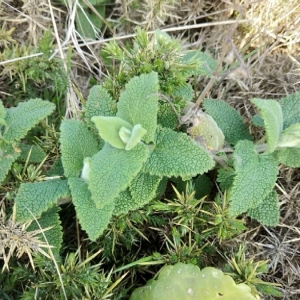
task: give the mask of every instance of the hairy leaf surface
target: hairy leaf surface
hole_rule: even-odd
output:
[[[13,107],[6,110],[7,113],[5,119],[7,125],[3,135],[3,139],[9,143],[11,143],[14,141],[18,141],[26,136],[28,131],[42,120],[52,113],[55,109],[55,105],[47,101],[43,101],[42,99],[31,99],[26,102],[19,103],[17,107]]]
[[[286,97],[281,99],[279,102],[282,108],[284,122],[283,123],[283,127],[284,129],[290,126],[295,123],[299,123],[300,121],[300,104],[299,106],[300,100],[300,92],[296,92],[287,96]]]
[[[2,143],[2,145],[0,149],[0,183],[4,180],[10,169],[14,161],[19,157],[20,153],[19,149],[15,148],[11,145]]]
[[[135,202],[134,201],[128,188],[119,193],[121,194],[119,194],[114,200],[114,208],[113,215],[117,215],[124,214],[128,213],[130,210],[134,210],[136,206]]]
[[[59,159],[56,159],[50,169],[46,174],[46,175],[50,177],[53,176],[64,176],[64,171],[61,159],[61,157],[57,158]]]
[[[278,225],[279,221],[279,203],[278,196],[276,192],[277,191],[273,191],[268,195],[263,199],[263,200],[257,207],[250,209],[247,211],[247,215],[254,219],[258,221],[262,224],[268,226],[274,226]]]
[[[222,169],[218,169],[218,173],[217,180],[220,184],[222,191],[226,191],[227,190],[232,186],[234,179],[235,175],[235,171],[231,168],[220,168]]]
[[[261,204],[263,200],[272,190],[276,182],[278,170],[277,167],[277,161],[273,155],[263,154],[259,155],[255,151],[253,142],[243,140],[237,143],[234,154],[234,166],[236,175],[233,182],[233,185],[228,194],[228,199],[231,200],[230,209],[231,215],[238,215],[246,211],[251,208],[254,208]]]
[[[183,101],[188,102],[192,100],[193,96],[193,89],[190,83],[185,83],[181,85],[174,90],[173,95],[177,97],[180,97]]]
[[[189,75],[203,76],[207,76],[210,77],[216,69],[217,67],[218,62],[212,58],[210,54],[202,52],[198,50],[191,50],[184,54],[182,58],[182,63],[186,65],[198,65],[197,69],[192,71]],[[189,72],[189,70],[187,67],[187,72]]]
[[[178,123],[178,116],[180,113],[180,108],[178,105],[174,104],[172,106],[168,103],[164,103],[160,105],[159,104],[158,119],[158,124],[159,124],[163,127],[167,127],[173,129],[175,129]]]
[[[90,122],[92,117],[95,116],[115,116],[115,115],[117,111],[116,101],[112,99],[112,98],[108,92],[103,86],[99,85],[96,85],[91,88],[86,105],[85,110],[85,120],[89,122]]]
[[[251,141],[251,136],[248,129],[241,116],[237,111],[228,104],[226,102],[212,99],[205,99],[203,102],[203,106],[207,114],[209,114],[213,118],[220,128],[225,136],[226,142],[230,144],[236,144],[240,140],[246,139]]]
[[[92,199],[95,201],[96,207],[101,208],[108,203],[112,202],[119,194],[123,190],[128,187],[133,178],[138,174],[147,158],[149,154],[147,148],[141,144],[138,145],[130,151],[114,148],[106,143],[102,150],[97,153],[92,159],[89,182],[89,188],[92,194]]]
[[[300,168],[300,148],[283,148],[276,152],[276,154],[277,158],[280,163],[286,166],[294,168]]]
[[[107,227],[111,218],[114,207],[114,203],[112,202],[102,206],[104,207],[100,209],[96,207],[94,202],[91,198],[91,194],[86,183],[82,179],[78,178],[69,178],[68,181],[72,196],[72,201],[75,206],[77,216],[80,224],[83,229],[87,232],[88,236],[91,241],[95,241],[103,232]]]
[[[162,177],[154,175],[150,175],[149,173],[140,172],[133,180],[130,185],[129,188],[130,191],[133,199],[136,206],[135,209],[141,207],[145,204],[152,200],[156,195],[158,186],[162,179]]]
[[[128,82],[125,87],[125,90],[121,93],[119,101],[117,106],[118,108],[117,116],[127,121],[133,125],[137,124],[141,124],[143,128],[147,130],[147,132],[144,137],[145,142],[149,142],[153,141],[154,135],[157,125],[158,99],[158,95],[159,85],[157,73],[153,72],[149,74],[144,74],[138,77],[135,77]]]
[[[42,213],[46,211],[55,204],[56,204],[59,198],[65,197],[69,196],[69,191],[66,180],[55,179],[41,182],[29,183],[23,183],[21,184],[17,195],[15,199],[16,205],[16,217],[18,221],[26,221],[30,220],[34,217],[40,217]]]
[[[278,147],[284,147],[282,148],[289,147],[295,147],[300,148],[300,123],[295,123],[287,128],[281,133],[278,144]]]
[[[2,119],[4,121],[4,120],[6,116],[6,110],[4,106],[2,101],[0,99],[0,119]],[[4,125],[3,122],[1,124],[0,122],[0,125]]]
[[[20,144],[19,146],[21,150],[21,153],[19,159],[20,160],[25,162],[28,158],[28,162],[31,163],[38,163],[42,162],[45,158],[46,157],[46,153],[44,151],[40,146],[36,145]]]
[[[93,156],[98,150],[98,146],[97,142],[90,131],[88,129],[83,123],[77,120],[73,119],[67,119],[62,121],[60,128],[61,132],[60,138],[62,158],[62,162],[64,169],[64,173],[66,177],[78,177],[83,167],[84,158]]]
[[[155,140],[155,148],[151,153],[145,165],[145,171],[153,175],[172,177],[173,176],[190,177],[202,174],[213,168],[215,163],[208,153],[194,142],[190,137],[183,133],[178,133],[168,128],[158,128]]]
[[[45,233],[39,235],[41,241],[45,242],[52,246],[51,251],[53,252],[54,256],[59,257],[59,253],[62,245],[63,239],[63,235],[61,223],[58,212],[60,211],[60,206],[54,206],[42,214],[40,218],[37,219],[37,222],[34,220],[29,227],[27,231],[32,231],[37,230],[41,228],[46,228],[53,227],[50,229],[43,232]]]
[[[280,105],[277,101],[273,100],[264,100],[255,98],[250,101],[260,110],[260,114],[264,121],[264,126],[266,133],[268,145],[269,147],[268,152],[271,153],[276,149],[279,139],[281,133],[283,129],[283,115],[282,110]]]

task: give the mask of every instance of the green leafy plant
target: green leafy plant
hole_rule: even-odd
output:
[[[164,177],[181,176],[189,177],[204,173],[214,165],[212,158],[200,147],[193,142],[186,134],[173,131],[169,128],[165,128],[157,124],[157,113],[159,109],[158,95],[159,87],[157,74],[153,72],[132,79],[126,86],[119,99],[116,113],[112,109],[110,114],[116,116],[107,116],[105,110],[113,101],[106,92],[98,101],[99,105],[103,105],[104,113],[91,117],[90,109],[94,109],[93,101],[88,100],[86,109],[89,121],[94,122],[101,138],[106,142],[100,152],[97,147],[97,141],[88,130],[83,123],[72,120],[64,120],[61,127],[62,161],[80,222],[92,240],[96,239],[106,227],[112,214],[126,213],[139,207],[148,202],[157,195],[159,186]],[[86,212],[93,207],[94,216]],[[85,147],[82,141],[84,137]],[[69,136],[73,136],[72,141]],[[79,160],[74,160],[75,156]],[[77,178],[81,174],[82,178]]]
[[[144,287],[139,288],[134,291],[130,299],[131,300],[146,300],[175,299],[186,300],[184,299],[213,300],[217,299],[244,300],[253,300],[257,299],[251,294],[251,290],[245,283],[236,284],[232,278],[221,271],[212,267],[207,267],[201,270],[197,266],[190,264],[178,263],[172,266],[164,266],[159,273],[158,278],[150,280]]]
[[[61,198],[68,199],[71,192],[72,199],[80,224],[91,240],[96,240],[107,226],[113,214],[118,215],[142,206],[158,195],[162,194],[166,186],[167,178],[174,176],[182,176],[188,178],[205,172],[214,166],[214,162],[211,156],[202,148],[197,145],[187,134],[173,130],[178,122],[175,105],[160,99],[159,95],[163,73],[159,74],[148,69],[149,73],[131,79],[119,95],[119,102],[111,97],[113,90],[107,90],[108,84],[93,87],[87,102],[83,121],[71,120],[64,120],[60,128],[61,158],[65,179],[58,179],[22,184],[16,197],[16,216],[19,221],[24,221],[32,219],[32,215],[39,218],[58,204]],[[176,54],[176,70],[180,69],[186,73],[179,78],[185,89],[191,90],[191,86],[184,82],[190,76],[191,70],[196,72],[201,63],[194,59],[197,53],[188,58]],[[152,39],[151,44],[153,54],[162,55],[162,49],[180,53],[179,43],[166,36],[157,33],[156,37],[160,42],[159,48]],[[145,46],[149,42],[145,32],[140,31],[137,36],[137,40]],[[175,97],[185,104],[192,96],[185,97],[178,92]],[[169,77],[174,70],[167,67]],[[51,242],[56,246],[60,244],[61,240]],[[130,76],[139,75],[130,72]],[[62,176],[52,172],[53,176]],[[188,65],[189,72],[185,71]]]
[[[255,99],[251,100],[258,110],[260,123],[265,129],[265,137],[258,142],[254,143],[247,127],[239,113],[223,101],[205,99],[201,109],[193,109],[187,120],[192,125],[186,130],[191,136],[178,130],[180,123],[177,115],[183,105],[187,106],[191,97],[178,91],[170,90],[176,83],[184,80],[193,74],[209,74],[214,65],[211,59],[206,65],[207,56],[198,51],[182,53],[177,41],[159,32],[150,40],[143,31],[138,31],[132,54],[142,53],[143,57],[152,54],[152,67],[146,70],[140,62],[135,70],[136,57],[112,44],[106,49],[120,59],[125,58],[120,70],[121,79],[127,74],[131,79],[116,93],[114,88],[109,89],[111,82],[111,78],[103,84],[92,88],[85,107],[83,120],[63,120],[60,129],[61,156],[64,179],[22,184],[16,197],[17,219],[27,221],[34,216],[39,217],[49,209],[59,203],[59,199],[71,196],[80,224],[92,241],[96,240],[107,226],[112,216],[122,214],[141,207],[164,192],[167,181],[176,178],[187,180],[216,168],[221,189],[227,194],[222,207],[216,208],[223,220],[208,221],[215,224],[219,231],[219,239],[227,236],[226,230],[240,231],[243,227],[237,224],[234,218],[244,212],[266,225],[276,225],[279,218],[278,197],[274,188],[277,177],[278,163],[284,163],[289,166],[298,166],[299,143],[298,130],[299,112],[297,105],[299,94],[291,95],[279,101]],[[163,50],[173,54],[167,67],[158,68],[160,56]],[[190,84],[182,83],[182,87],[187,88]],[[116,78],[119,88],[122,81]],[[143,71],[150,71],[145,74],[138,75]],[[111,95],[118,95],[119,99],[115,99]],[[171,97],[166,102],[164,97]],[[205,64],[206,70],[200,67]]]
[[[282,163],[290,167],[300,167],[299,152],[299,133],[298,129],[299,115],[298,102],[300,93],[295,93],[284,98],[279,101],[272,100],[252,99],[251,101],[258,109],[260,118],[263,122],[263,127],[265,131],[265,135],[261,140],[254,143],[245,124],[239,114],[235,111],[225,102],[209,99],[204,100],[203,107],[205,110],[215,121],[224,134],[226,144],[235,147],[231,150],[233,155],[227,155],[225,159],[220,161],[225,163],[225,168],[219,168],[219,173],[218,180],[223,190],[227,190],[227,197],[230,202],[230,208],[229,210],[231,215],[238,215],[245,212],[251,217],[266,225],[275,226],[278,222],[279,214],[278,197],[274,187],[276,182],[278,170],[278,164]]]
[[[55,104],[39,99],[31,99],[25,102],[19,103],[17,107],[5,108],[0,101],[0,121],[1,125],[0,136],[0,182],[3,182],[11,168],[13,172],[20,181],[30,181],[38,178],[42,179],[40,166],[36,168],[32,165],[26,166],[29,161],[44,162],[46,155],[38,146],[26,144],[22,144],[22,139],[27,136],[28,131],[53,112],[55,108]],[[43,232],[43,229],[48,229],[45,233],[37,235],[41,244],[50,245],[54,247],[52,252],[57,255],[62,241],[62,235],[60,223],[58,216],[59,207],[52,207],[46,211],[38,208],[41,205],[40,200],[40,193],[47,192],[53,190],[54,195],[61,197],[68,194],[68,188],[66,184],[64,187],[60,180],[56,179],[59,181],[55,189],[53,186],[54,181],[51,180],[42,182],[36,182],[29,184],[24,183],[20,186],[17,199],[18,207],[22,207],[23,211],[26,211],[27,218],[23,218],[18,214],[14,213],[13,220],[18,226],[26,228],[29,236],[35,232]],[[20,165],[13,162],[19,159],[21,160],[26,157],[26,162],[23,171],[20,171],[19,176],[16,170]],[[24,241],[20,238],[18,251],[22,251],[21,243],[30,243],[23,233]],[[39,217],[39,226],[35,220],[35,216]],[[35,208],[30,205],[31,202],[35,203]],[[33,153],[32,160],[30,160],[31,153]],[[37,186],[37,191],[32,188]],[[26,197],[30,198],[29,202]]]
[[[18,107],[6,108],[0,100],[0,183],[3,182],[14,161],[16,161],[19,156],[26,156],[32,147],[28,145],[21,144],[21,139],[25,137],[30,129],[34,127],[37,123],[45,118],[53,112],[55,108],[55,105],[41,99],[31,99],[26,102],[19,103]],[[43,151],[39,148],[39,158],[43,158],[40,161],[44,159]],[[37,148],[32,145],[35,150],[37,151]]]

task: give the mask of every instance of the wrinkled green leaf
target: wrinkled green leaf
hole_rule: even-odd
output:
[[[63,240],[63,235],[61,223],[58,212],[60,211],[60,206],[54,206],[42,214],[40,218],[32,222],[27,231],[32,231],[37,230],[41,228],[47,228],[52,227],[51,229],[44,231],[44,234],[40,234],[40,240],[45,242],[52,246],[51,250],[55,257],[59,257],[59,255]]]
[[[72,201],[75,206],[76,214],[82,229],[86,231],[90,240],[95,241],[103,232],[107,227],[110,221],[114,207],[114,203],[111,202],[104,206],[100,209],[97,208],[94,202],[91,198],[91,194],[86,183],[82,179],[78,178],[69,178],[68,181],[72,196]]]
[[[218,62],[212,58],[210,54],[202,52],[198,50],[191,50],[184,54],[182,58],[182,63],[188,65],[192,64],[196,64],[198,66],[197,69],[192,71],[190,75],[202,76],[206,76],[210,77],[216,69],[217,67]]]
[[[297,123],[290,126],[283,131],[280,136],[279,141],[277,146],[280,147],[284,148],[287,147],[295,147],[300,148],[300,123]]]
[[[152,151],[145,165],[145,171],[153,175],[172,177],[172,176],[177,177],[179,176],[184,177],[192,177],[204,173],[213,168],[215,163],[208,153],[194,142],[190,137],[183,133],[179,133],[167,128],[158,128],[155,140],[155,147]]]
[[[158,101],[159,96],[158,94],[159,86],[158,77],[157,73],[153,72],[152,73],[139,76],[132,79],[127,83],[123,92],[121,92],[120,98],[117,106],[118,108],[117,116],[127,121],[132,125],[139,124],[144,128],[147,132],[144,137],[146,143],[153,141],[154,135],[157,125]]]
[[[66,177],[78,177],[83,167],[84,158],[93,156],[98,150],[98,145],[96,140],[93,135],[85,125],[81,122],[77,120],[73,119],[67,119],[62,121],[60,128],[61,132],[60,138],[62,158],[62,162],[64,169],[64,173]]]
[[[299,123],[300,121],[300,104],[299,106],[300,100],[300,92],[296,92],[294,93],[289,95],[284,98],[282,98],[279,102],[282,108],[284,122],[283,123],[283,128],[285,129],[295,123]]]
[[[19,221],[27,221],[33,219],[33,216],[39,217],[50,208],[57,203],[60,198],[69,196],[69,191],[66,180],[55,179],[41,182],[29,183],[23,183],[21,184],[15,199],[16,205],[16,219]]]
[[[268,226],[274,226],[278,225],[279,221],[279,202],[277,192],[273,191],[268,195],[263,199],[263,200],[257,207],[250,209],[247,211],[247,215],[254,219],[258,221],[262,224]]]
[[[95,202],[97,208],[101,208],[105,205],[112,201],[118,196],[120,192],[128,187],[133,178],[138,174],[149,154],[147,148],[141,144],[138,145],[130,151],[114,148],[107,144],[106,143],[102,150],[97,153],[92,159],[89,181],[89,189],[92,195],[92,198]]]
[[[136,205],[132,197],[128,188],[119,193],[121,194],[119,194],[114,200],[114,208],[113,215],[127,214],[130,210],[134,210],[136,206]]]
[[[300,168],[300,148],[283,148],[278,151],[276,151],[276,156],[279,162],[284,165],[293,168]]]
[[[31,163],[38,163],[42,162],[45,158],[46,157],[46,153],[44,151],[40,146],[36,145],[20,144],[19,146],[21,150],[21,153],[19,159],[20,160],[24,162],[29,158],[28,162]]]
[[[203,106],[207,114],[211,116],[217,124],[223,133],[225,137],[226,143],[235,145],[239,140],[245,139],[250,140],[252,139],[248,128],[244,122],[242,118],[238,112],[228,104],[226,102],[212,99],[205,99],[203,102]]]
[[[112,98],[108,92],[104,87],[100,85],[96,85],[91,88],[86,105],[85,110],[85,121],[90,122],[92,117],[95,116],[115,116],[115,115],[117,111],[116,101],[112,99]]]
[[[235,177],[233,183],[233,185],[229,191],[228,198],[231,202],[230,205],[230,215],[238,215],[249,210],[250,208],[254,208],[261,204],[263,200],[272,190],[276,182],[278,170],[277,161],[273,155],[265,154],[258,154],[255,152],[254,145],[251,141],[244,140],[237,143],[235,147],[234,156],[234,161]]]
[[[14,161],[19,157],[20,153],[20,152],[18,148],[15,148],[11,145],[3,143],[0,144],[1,145],[2,145],[0,149],[0,183],[3,182],[10,169]]]
[[[26,102],[19,103],[17,107],[13,107],[6,110],[7,114],[5,120],[7,125],[3,135],[3,139],[9,143],[11,143],[14,141],[18,141],[26,136],[28,131],[42,120],[52,113],[55,109],[55,105],[47,101],[43,101],[42,99],[31,99]]]
[[[178,117],[180,114],[180,108],[178,105],[174,104],[172,104],[172,106],[168,103],[164,103],[160,105],[159,104],[158,119],[158,124],[159,124],[163,127],[167,127],[173,129],[175,129],[178,124]]]
[[[282,110],[280,105],[277,101],[273,100],[264,100],[255,98],[250,101],[259,109],[260,114],[264,121],[264,126],[266,133],[268,145],[269,147],[268,152],[271,153],[275,150],[278,144],[280,135],[283,129],[283,115]]]
[[[136,209],[151,201],[155,197],[157,193],[157,189],[162,179],[160,176],[152,175],[148,173],[140,172],[133,180],[130,185],[129,188],[130,191],[136,207],[134,208]]]

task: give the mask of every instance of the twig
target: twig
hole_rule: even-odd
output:
[[[181,26],[163,29],[160,30],[163,32],[172,32],[195,28],[200,28],[214,26],[222,26],[234,23],[238,24],[250,22],[252,21],[250,20],[244,19],[246,20],[241,20],[235,21],[231,20],[225,21],[213,22],[201,24],[191,25]],[[136,36],[136,34],[127,34],[129,35],[125,35],[113,37],[95,41],[87,42],[82,43],[78,44],[78,47],[93,46],[91,45],[102,44],[110,41],[117,40],[121,40],[131,38]],[[0,65],[5,65],[5,64],[20,60],[34,57],[43,55],[43,53],[35,53],[37,54],[33,54],[26,56],[22,57],[0,62]],[[69,48],[70,47],[75,48],[74,44],[68,46],[62,47],[62,50],[68,50]],[[156,31],[148,31],[147,34],[152,34]]]

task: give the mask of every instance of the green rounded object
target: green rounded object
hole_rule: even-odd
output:
[[[245,284],[236,284],[232,278],[221,271],[212,267],[207,267],[201,270],[196,265],[189,264],[178,263],[172,266],[164,266],[159,273],[157,280],[151,280],[143,287],[136,289],[131,296],[130,300],[187,300],[191,299],[204,300],[257,300],[251,293],[250,287]]]

